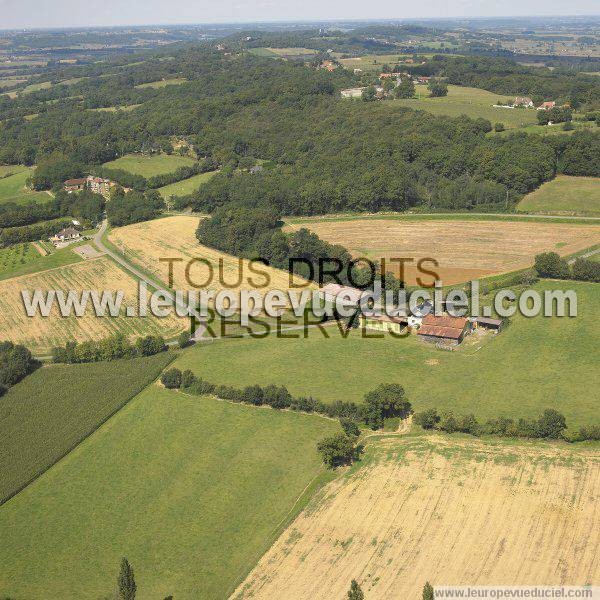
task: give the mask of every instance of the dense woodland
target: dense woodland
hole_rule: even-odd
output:
[[[600,176],[600,134],[594,130],[546,137],[521,133],[490,137],[491,124],[483,119],[438,117],[399,106],[393,102],[354,102],[341,100],[338,90],[358,83],[358,78],[343,68],[330,72],[299,63],[259,58],[244,52],[228,55],[200,46],[146,56],[144,61],[120,60],[58,70],[54,77],[83,77],[71,85],[58,85],[13,99],[0,95],[0,162],[38,164],[32,179],[33,188],[58,190],[65,179],[94,171],[135,190],[126,195],[118,191],[106,208],[112,225],[123,225],[156,217],[165,207],[159,194],[150,190],[201,171],[219,168],[220,172],[191,195],[177,200],[175,208],[214,213],[198,231],[201,242],[243,256],[260,256],[281,267],[290,257],[304,254],[311,263],[330,252],[348,262],[347,251],[329,246],[310,234],[283,235],[277,220],[283,215],[310,215],[341,211],[419,210],[509,210],[520,197],[558,174]],[[477,86],[500,93],[517,92],[535,97],[561,99],[591,111],[600,97],[599,78],[523,66],[504,59],[437,56],[412,68],[413,72],[439,76],[452,83]],[[61,193],[49,205],[4,206],[0,211],[2,238],[23,241],[38,233],[36,223],[65,216],[97,221],[103,209],[103,201],[88,194],[69,197]],[[101,164],[130,152],[171,152],[173,140],[182,140],[198,154],[198,165],[149,179],[105,167]],[[172,77],[186,82],[158,89],[135,86]],[[91,108],[138,105],[133,111],[96,111]],[[28,120],[22,117],[34,113],[39,116]],[[263,165],[259,171],[248,168],[257,164]]]

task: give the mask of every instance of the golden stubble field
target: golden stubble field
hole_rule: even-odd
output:
[[[600,555],[596,552],[600,542],[600,451],[539,444],[464,441],[435,436],[426,438],[389,438],[378,441],[367,452],[367,464],[338,478],[321,490],[263,557],[231,598],[314,600],[344,597],[352,579],[359,581],[368,600],[387,599],[419,600],[424,583],[429,580],[434,585],[581,585],[600,582]]]
[[[257,264],[256,268],[268,275],[252,272],[249,267],[249,261],[232,256],[199,244],[195,233],[201,218],[196,216],[179,215],[131,225],[115,229],[110,232],[109,239],[120,250],[124,250],[125,256],[166,284],[169,279],[169,264],[160,260],[174,258],[179,260],[173,263],[173,288],[181,290],[202,289],[210,289],[218,291],[228,286],[238,290],[258,288],[263,294],[270,289],[288,290],[290,284],[288,272]],[[203,259],[210,263],[210,267],[204,262],[189,262],[193,259]],[[295,282],[304,282],[301,278],[294,277]]]
[[[444,284],[454,284],[489,275],[497,274],[532,266],[536,254],[546,251],[555,251],[562,255],[567,255],[600,243],[600,226],[556,223],[496,221],[414,220],[388,219],[380,218],[332,221],[307,221],[294,224],[294,228],[307,227],[326,241],[343,245],[354,255],[377,260],[383,257],[412,258],[433,258],[439,262],[439,268],[432,267],[430,262],[424,265],[428,270],[437,270]],[[407,262],[406,281],[413,285],[419,272]],[[432,275],[421,275],[424,284],[432,283]],[[388,268],[398,275],[398,266]]]
[[[90,308],[83,317],[62,317],[56,305],[47,318],[41,316],[27,317],[23,304],[21,290],[40,290],[45,291],[54,289],[67,291],[97,290],[124,291],[124,305],[137,307],[137,281],[125,273],[107,257],[85,260],[78,263],[41,272],[0,281],[0,295],[3,301],[0,307],[0,328],[3,338],[27,345],[37,351],[47,350],[54,345],[61,345],[69,341],[81,341],[104,338],[120,331],[132,339],[141,335],[160,334],[168,339],[189,326],[189,320],[172,315],[162,318],[155,317],[148,311],[148,317],[125,317],[123,306],[120,317],[96,317]]]

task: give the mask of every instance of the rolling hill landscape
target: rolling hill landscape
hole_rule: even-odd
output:
[[[137,25],[126,15],[137,6],[53,3],[32,12],[9,0],[0,36],[0,418],[0,599],[5,600],[430,600],[441,597],[519,597],[525,587],[531,597],[600,597],[600,417],[600,77],[600,18],[573,4],[573,16],[551,16],[552,6],[522,2],[523,17],[491,2],[398,7],[416,18],[394,19],[384,5],[342,6],[307,7],[247,5],[146,4],[136,17],[157,25]],[[194,293],[204,293],[205,315],[191,317],[182,309]],[[224,9],[241,21],[225,23]]]

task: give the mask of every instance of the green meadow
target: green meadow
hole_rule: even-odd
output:
[[[31,243],[14,245],[0,250],[0,280],[31,274],[75,263],[83,260],[82,257],[73,251],[74,245],[57,250],[53,250],[50,254],[43,256],[35,249]]]
[[[109,168],[120,169],[146,178],[171,173],[183,166],[192,166],[196,161],[192,158],[175,155],[159,154],[147,155],[130,154],[104,164],[104,166]]]
[[[537,123],[537,112],[533,109],[521,109],[493,108],[498,100],[506,99],[506,97],[482,89],[452,85],[448,85],[448,93],[447,97],[433,98],[429,97],[429,92],[426,85],[416,85],[417,98],[393,100],[389,103],[393,106],[399,104],[413,109],[426,111],[437,116],[441,115],[456,117],[464,114],[471,118],[483,118],[488,120],[493,124],[501,122],[508,128],[513,128],[530,125]]]
[[[20,204],[31,201],[40,202],[47,202],[51,197],[45,192],[38,192],[30,190],[25,187],[27,179],[30,177],[32,168],[10,165],[1,167],[0,176],[0,203],[10,202]]]
[[[0,482],[0,503],[48,468],[99,426],[111,415],[156,378],[172,358],[171,353],[163,353],[152,357],[110,362],[73,365],[54,365],[39,369],[11,389],[0,400],[0,471],[2,475]]]
[[[525,196],[517,206],[517,210],[525,212],[540,213],[574,214],[588,216],[600,216],[600,178],[586,177],[575,177],[560,175],[554,179],[544,184],[536,190]]]
[[[152,386],[143,392],[57,464],[0,509],[0,595],[31,599],[112,597],[121,557],[126,555],[134,568],[139,598],[163,598],[172,593],[177,600],[225,599],[279,534],[292,512],[304,504],[295,502],[324,472],[315,449],[316,441],[340,428],[336,422],[316,416],[231,404],[217,400],[189,396]]]
[[[445,351],[420,341],[413,335],[405,339],[375,338],[376,332],[368,331],[370,338],[365,340],[357,330],[344,339],[335,328],[326,328],[329,338],[316,329],[311,329],[305,339],[302,331],[287,331],[286,336],[296,335],[300,339],[279,339],[272,335],[263,339],[218,340],[212,343],[197,345],[178,358],[175,365],[182,369],[191,369],[198,375],[211,382],[239,386],[270,383],[287,386],[294,395],[310,395],[327,402],[339,400],[361,402],[365,393],[381,383],[401,383],[405,388],[416,411],[432,407],[464,413],[473,413],[483,419],[503,415],[513,417],[536,417],[546,408],[555,408],[564,413],[571,428],[597,421],[597,402],[589,383],[597,370],[600,342],[600,285],[572,282],[545,282],[535,285],[538,291],[554,289],[574,289],[578,296],[578,317],[572,318],[514,316],[509,326],[500,335],[468,336],[457,351]]]
[[[139,89],[149,88],[158,89],[163,88],[170,85],[179,85],[188,81],[184,78],[178,77],[173,78],[160,80],[158,81],[145,83],[134,86]]]
[[[157,189],[165,199],[167,199],[172,196],[184,196],[192,193],[209,180],[218,172],[216,171],[210,171],[212,172],[201,173],[184,180],[159,188]]]

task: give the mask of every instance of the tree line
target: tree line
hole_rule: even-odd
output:
[[[570,279],[600,283],[600,262],[581,257],[576,258],[574,262],[571,264],[555,252],[547,252],[536,255],[535,259],[534,268],[538,275],[543,278],[566,279]]]
[[[217,385],[196,377],[190,370],[181,371],[176,368],[170,368],[163,373],[160,380],[167,389],[181,389],[192,395],[213,395],[221,399],[258,406],[265,405],[273,408],[321,414],[329,417],[346,419],[356,422],[360,422],[373,429],[379,429],[383,427],[385,419],[395,417],[405,418],[412,410],[403,388],[398,384],[382,384],[364,396],[364,404],[358,405],[352,402],[338,401],[331,403],[325,403],[312,397],[293,397],[285,386],[269,385],[265,386],[255,385],[240,388],[224,385]]]
[[[374,280],[383,275],[382,284],[385,289],[397,291],[403,287],[403,283],[391,273],[379,273],[355,260],[343,246],[326,242],[305,228],[289,233],[284,233],[281,229],[282,222],[278,218],[277,208],[262,206],[253,208],[233,203],[218,207],[210,218],[204,219],[199,224],[196,235],[200,243],[233,255],[253,259],[258,259],[280,269],[292,272],[306,279],[320,282],[338,281],[355,287],[363,288],[371,286]]]
[[[52,347],[51,353],[53,362],[70,364],[95,362],[154,355],[168,350],[163,337],[150,335],[139,338],[132,344],[123,333],[119,333],[101,340],[88,340],[80,343],[76,342],[68,342],[63,346]]]
[[[20,381],[35,370],[40,366],[40,362],[34,358],[29,349],[24,346],[8,341],[0,342],[0,396],[4,395],[8,389]]]
[[[547,409],[536,419],[522,419],[516,420],[505,417],[500,417],[488,420],[484,423],[480,423],[473,414],[455,414],[451,411],[440,414],[433,408],[414,414],[414,422],[425,430],[437,430],[449,433],[459,432],[475,436],[490,435],[505,437],[539,439],[561,439],[572,442],[588,440],[600,440],[600,425],[592,425],[581,427],[578,432],[570,435],[565,434],[567,424],[564,415],[553,409]]]

